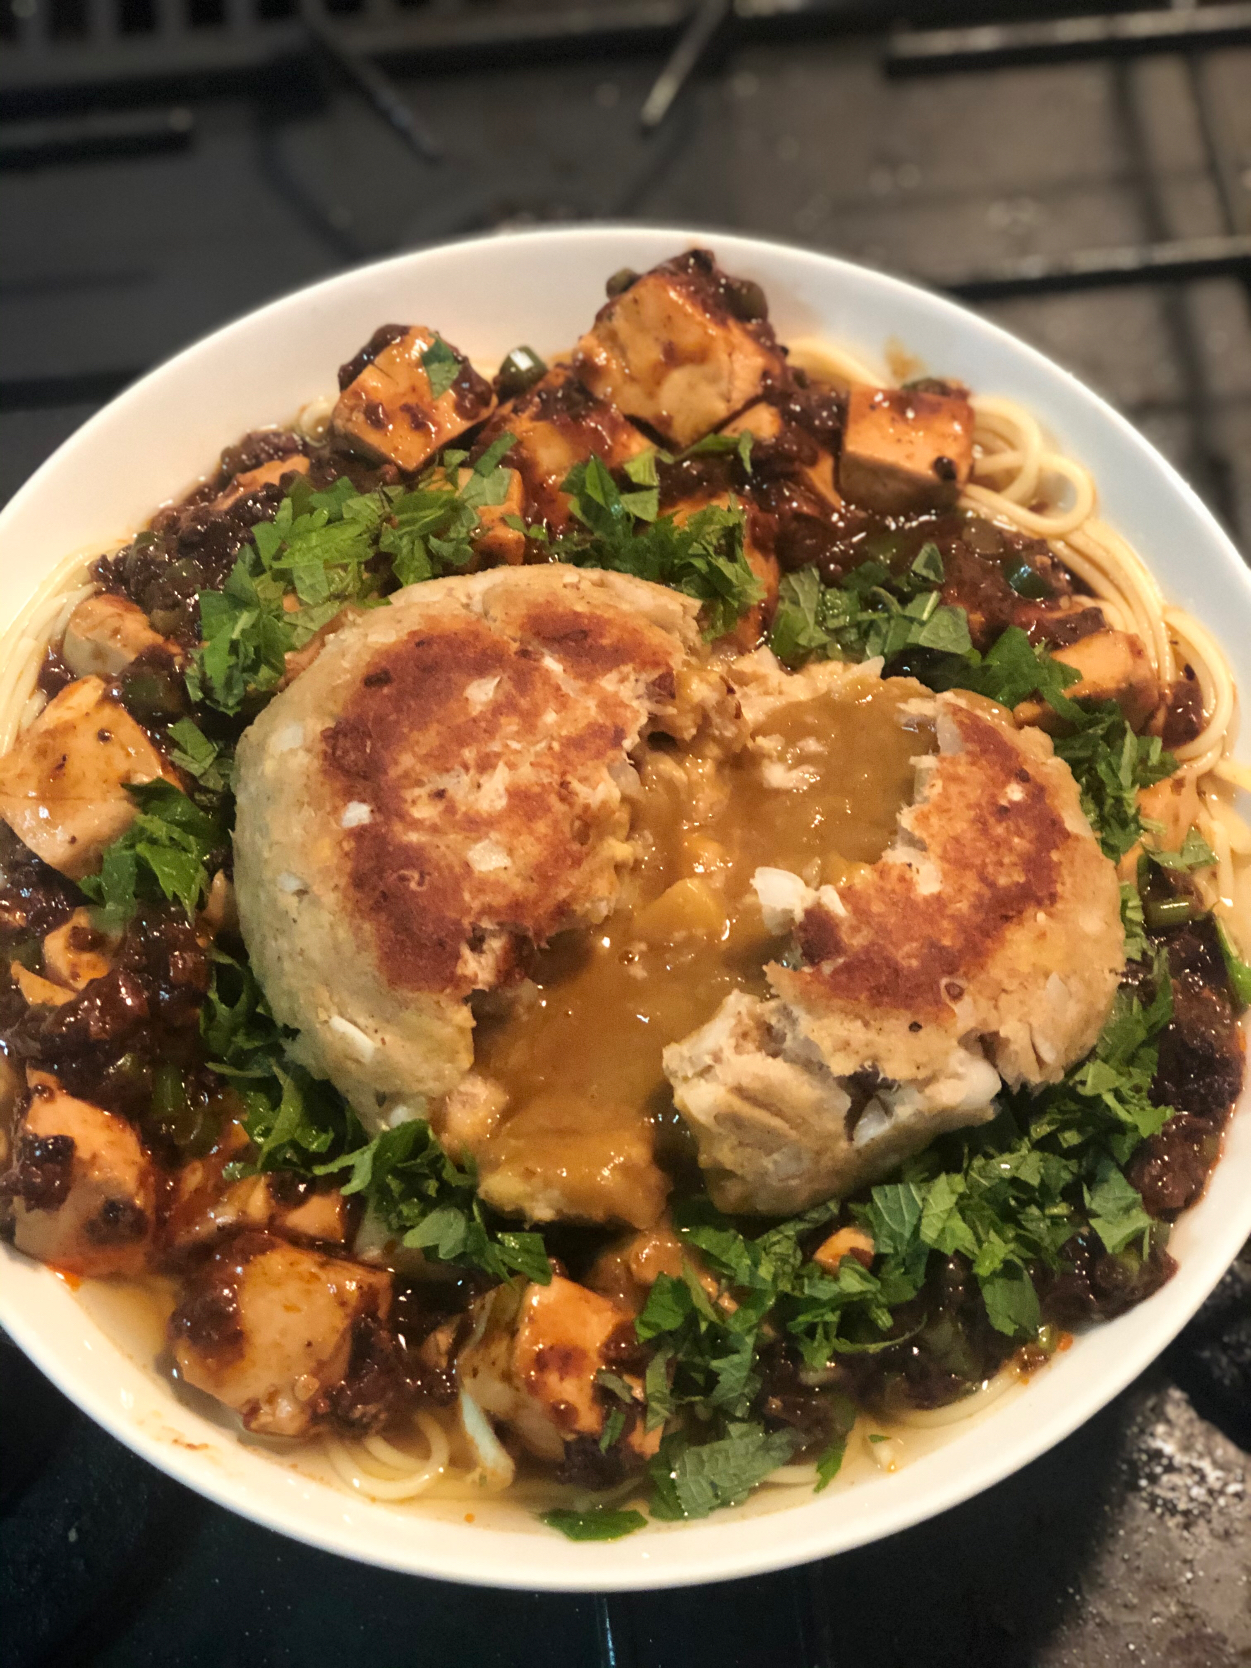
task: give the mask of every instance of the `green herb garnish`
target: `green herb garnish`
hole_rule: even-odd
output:
[[[564,1509],[553,1509],[540,1515],[540,1521],[574,1541],[608,1541],[620,1539],[646,1526],[647,1519],[638,1511],[630,1509],[620,1510],[598,1505],[582,1512]]]
[[[437,400],[449,390],[460,373],[462,363],[458,355],[437,333],[432,343],[421,353],[421,364],[427,376],[432,400]]]
[[[740,506],[710,506],[695,512],[680,526],[672,515],[657,516],[658,493],[654,481],[654,454],[645,454],[626,466],[627,477],[639,481],[638,491],[622,492],[598,456],[576,466],[563,483],[579,526],[551,541],[551,555],[580,567],[610,569],[671,587],[699,600],[704,607],[705,635],[711,639],[725,634],[764,592],[744,553],[745,516]]]
[[[127,830],[104,851],[100,873],[80,880],[81,890],[97,904],[97,923],[106,931],[117,931],[133,917],[142,902],[177,901],[192,918],[208,893],[211,858],[229,845],[229,834],[222,823],[204,811],[170,782],[160,780],[126,787],[139,812]]]

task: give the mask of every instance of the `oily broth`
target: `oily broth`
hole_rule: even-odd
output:
[[[900,709],[923,690],[910,681],[892,680],[844,693],[832,691],[782,709],[753,748],[725,761],[706,748],[650,748],[640,763],[641,788],[631,824],[643,854],[630,880],[629,901],[592,931],[564,935],[539,955],[524,993],[507,1013],[481,1019],[476,1036],[476,1067],[508,1093],[503,1123],[480,1156],[484,1173],[518,1162],[556,1174],[592,1220],[614,1215],[634,1220],[615,1193],[625,1182],[643,1122],[667,1118],[671,1104],[661,1061],[663,1049],[705,1023],[732,990],[767,994],[764,967],[783,947],[766,929],[750,880],[761,865],[790,869],[814,886],[843,881],[859,866],[877,861],[893,836],[899,811],[912,797],[917,756],[934,750],[932,726]]]

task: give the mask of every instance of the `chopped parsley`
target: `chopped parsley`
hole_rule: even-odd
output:
[[[625,473],[638,489],[623,492],[598,456],[576,465],[563,482],[578,526],[550,541],[551,556],[578,566],[621,572],[671,587],[697,599],[702,605],[706,638],[723,636],[764,593],[744,550],[745,516],[740,505],[711,505],[694,512],[680,525],[672,515],[659,516],[655,453],[645,453],[625,466]]]
[[[1179,851],[1164,850],[1148,843],[1144,848],[1147,859],[1158,866],[1178,872],[1191,872],[1211,866],[1217,862],[1216,853],[1196,828],[1192,827],[1187,833]]]
[[[1104,853],[1116,862],[1140,841],[1146,828],[1138,808],[1138,791],[1162,780],[1176,770],[1176,759],[1164,749],[1158,736],[1137,736],[1114,701],[1090,705],[1071,703],[1080,709],[1073,732],[1055,738],[1055,753],[1069,765],[1081,791],[1082,808],[1099,839]]]
[[[817,1481],[814,1488],[814,1493],[820,1493],[834,1480],[841,1468],[846,1451],[846,1437],[841,1437],[831,1442],[816,1461]]]
[[[104,850],[100,873],[80,879],[80,888],[96,905],[96,923],[105,931],[117,931],[131,919],[143,902],[177,901],[192,918],[207,895],[214,855],[224,855],[230,836],[224,824],[206,812],[171,783],[160,779],[126,788],[138,811],[127,831]]]
[[[762,1425],[749,1421],[729,1421],[723,1436],[693,1445],[682,1431],[666,1435],[647,1469],[653,1485],[652,1517],[663,1520],[702,1518],[717,1508],[739,1504],[772,1472],[792,1458],[798,1439],[791,1430],[766,1431]]]
[[[214,1070],[233,1081],[245,1107],[245,1128],[254,1146],[253,1158],[235,1166],[235,1175],[282,1168],[311,1176],[347,1174],[340,1188],[345,1195],[361,1194],[370,1213],[388,1230],[433,1260],[476,1267],[501,1280],[517,1273],[546,1285],[552,1274],[541,1235],[490,1221],[477,1195],[474,1168],[461,1168],[448,1158],[424,1118],[413,1118],[370,1139],[346,1100],[331,1084],[315,1078],[289,1054],[294,1034],[277,1023],[249,966],[217,950],[210,988],[201,1016],[201,1033]]]
[[[167,733],[174,746],[171,756],[173,763],[195,779],[201,788],[211,795],[220,795],[230,791],[232,786],[233,754],[231,748],[208,738],[190,718],[183,718],[170,725]]]
[[[574,1541],[608,1541],[620,1539],[646,1526],[647,1519],[638,1511],[631,1509],[615,1509],[605,1506],[595,1506],[585,1511],[554,1509],[540,1514],[540,1521]]]
[[[504,502],[511,476],[499,461],[514,439],[503,434],[456,486],[455,475],[466,454],[446,453],[443,465],[427,471],[413,487],[386,487],[362,495],[345,476],[324,491],[313,490],[306,477],[297,477],[270,522],[257,523],[221,589],[204,591],[199,596],[202,639],[185,678],[192,698],[231,715],[250,710],[275,691],[286,673],[286,655],[302,648],[346,606],[371,607],[385,602],[387,590],[465,568],[473,557],[472,536],[480,523],[480,509]]]
[[[447,1156],[425,1119],[415,1118],[383,1132],[369,1143],[315,1167],[318,1174],[350,1171],[341,1189],[345,1195],[360,1193],[388,1229],[402,1236],[404,1246],[418,1249],[434,1260],[477,1267],[501,1280],[516,1272],[543,1285],[550,1282],[551,1270],[541,1234],[489,1226],[477,1193],[477,1178],[472,1163],[462,1170]]]
[[[421,362],[428,379],[432,400],[437,400],[447,393],[460,373],[462,361],[456,353],[437,333],[432,343],[421,353]]]
[[[926,543],[904,575],[895,575],[882,562],[866,561],[851,572],[841,586],[824,585],[814,567],[801,569],[783,578],[769,641],[775,655],[790,667],[812,658],[859,660],[881,656],[888,661],[910,649],[928,650],[937,656],[964,659],[973,653],[965,611],[941,603],[942,561],[936,544]]]
[[[302,647],[348,603],[377,597],[377,579],[367,566],[376,549],[376,539],[389,502],[383,493],[358,494],[345,476],[323,492],[313,491],[306,477],[298,477],[271,521],[256,523],[250,544],[241,550],[223,588],[199,593],[202,641],[185,676],[191,697],[229,713],[238,713],[251,698],[272,693],[284,676],[286,654]]]

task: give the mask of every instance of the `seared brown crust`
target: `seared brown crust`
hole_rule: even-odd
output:
[[[943,886],[928,896],[918,896],[913,876],[904,864],[883,865],[867,879],[845,885],[840,893],[849,916],[840,922],[820,906],[809,911],[799,928],[799,944],[823,993],[834,999],[871,1003],[876,1009],[907,1009],[911,1018],[939,1019],[950,1011],[949,981],[964,982],[984,966],[998,948],[1006,931],[1029,910],[1051,910],[1059,897],[1059,856],[1072,838],[1038,777],[1022,764],[1020,752],[997,724],[966,708],[953,708],[952,716],[967,750],[945,761],[941,797],[914,815],[913,830],[943,869]]]
[[[674,694],[674,640],[624,611],[568,606],[555,600],[520,612],[506,635],[483,619],[436,623],[373,656],[335,724],[322,734],[323,770],[333,790],[328,807],[338,821],[349,802],[369,803],[373,820],[345,833],[349,880],[344,895],[375,936],[379,958],[397,987],[466,995],[477,982],[462,953],[487,926],[539,944],[578,916],[584,871],[601,867],[594,793],[605,761],[635,739],[640,715],[634,693],[594,687],[606,675],[628,667],[658,707]],[[499,771],[507,781],[506,802],[497,809],[493,795],[467,801],[445,786],[428,787],[461,773],[482,783]],[[505,867],[476,871],[465,855],[488,838],[513,860]],[[518,755],[541,732],[550,736],[539,770],[517,771]],[[492,696],[475,711],[464,698],[467,685],[499,679]]]
[[[336,1082],[366,1120],[376,1122],[395,1101],[450,1092],[472,1062],[472,1021],[465,997],[514,977],[526,947],[565,927],[600,920],[616,898],[620,872],[633,858],[621,788],[632,779],[627,752],[652,726],[683,730],[678,671],[701,649],[693,600],[622,575],[549,566],[500,569],[413,586],[332,637],[315,663],[271,703],[240,743],[235,875],[241,925],[258,975],[280,1020],[301,1032],[296,1051],[310,1068]]]

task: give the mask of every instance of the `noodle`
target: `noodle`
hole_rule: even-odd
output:
[[[800,337],[789,343],[788,364],[804,371],[819,381],[827,381],[841,387],[861,385],[880,387],[884,381],[882,376],[849,351],[818,337]]]
[[[1018,1370],[1009,1363],[973,1393],[952,1404],[932,1409],[904,1411],[895,1416],[896,1422],[907,1427],[917,1429],[936,1429],[959,1423],[979,1413],[997,1401],[1008,1391],[1022,1382]]]
[[[1251,950],[1251,922],[1240,904],[1238,865],[1251,859],[1251,840],[1236,839],[1225,816],[1236,817],[1231,807],[1212,809],[1221,784],[1251,792],[1251,769],[1228,756],[1236,725],[1237,693],[1225,655],[1208,630],[1185,611],[1166,602],[1156,580],[1129,543],[1096,516],[1094,480],[1082,466],[1047,449],[1037,420],[1013,401],[978,394],[972,398],[975,420],[973,478],[960,497],[962,505],[1050,543],[1057,557],[1096,597],[1111,627],[1135,633],[1144,645],[1158,682],[1167,689],[1184,665],[1193,671],[1202,698],[1203,724],[1198,735],[1172,749],[1182,772],[1195,782],[1206,804],[1199,829],[1217,855],[1214,908],[1227,921],[1241,950]],[[1071,502],[1062,509],[1039,508],[1034,497],[1047,477],[1062,477],[1072,489]]]
[[[48,644],[62,636],[67,621],[77,605],[96,590],[95,584],[86,580],[86,570],[91,559],[76,555],[61,562],[48,574],[0,640],[0,756],[8,752],[27,723],[36,715],[28,710]]]
[[[425,1461],[418,1462],[381,1437],[369,1435],[352,1446],[334,1433],[324,1433],[322,1439],[323,1449],[336,1475],[353,1491],[378,1500],[393,1501],[408,1500],[426,1491],[446,1470],[450,1459],[450,1443],[440,1424],[428,1411],[417,1411],[414,1419],[426,1442],[429,1451]]]

